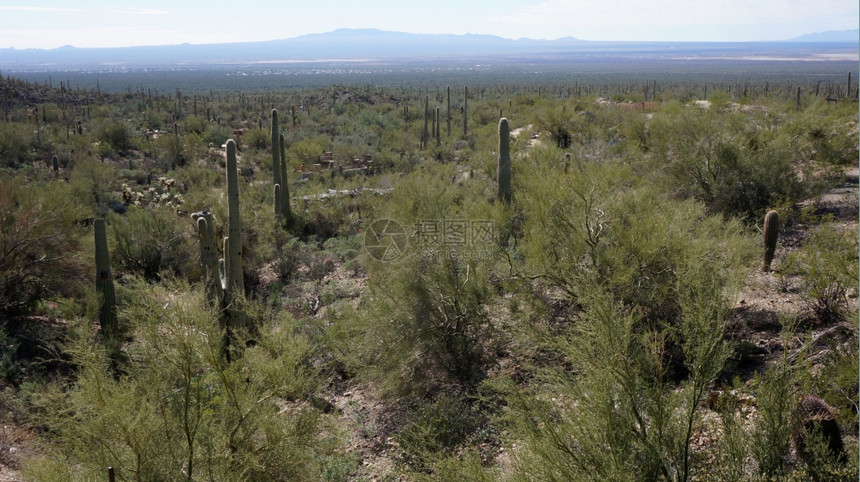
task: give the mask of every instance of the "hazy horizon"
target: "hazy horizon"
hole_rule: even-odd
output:
[[[367,0],[361,3],[343,4],[339,1],[323,0],[300,5],[270,5],[259,0],[228,2],[223,0],[175,2],[152,0],[141,7],[139,2],[114,2],[109,7],[92,0],[80,0],[73,5],[55,0],[36,0],[31,2],[0,6],[6,28],[0,31],[0,48],[31,49],[51,49],[69,45],[77,47],[115,47],[248,42],[290,38],[342,29],[373,29],[420,34],[485,34],[511,39],[523,38],[552,40],[568,37],[591,41],[706,41],[721,42],[782,41],[813,33],[857,29],[859,3],[843,0],[822,0],[813,3],[801,0],[727,0],[716,2],[673,0],[653,0],[647,3],[630,0],[605,0],[599,3],[582,0],[477,0],[470,3],[439,0],[432,4],[407,5],[393,0]]]

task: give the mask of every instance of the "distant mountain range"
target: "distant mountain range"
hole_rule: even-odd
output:
[[[649,51],[695,45],[704,50],[713,49],[712,45],[723,45],[730,50],[739,43],[677,42],[591,42],[569,37],[555,40],[511,39],[488,35],[415,34],[367,29],[340,29],[330,32],[269,41],[237,43],[125,47],[117,48],[81,48],[66,46],[54,49],[0,49],[0,69],[76,69],[92,67],[148,67],[325,61],[354,61],[419,60],[496,59],[562,55],[574,52]],[[858,42],[858,30],[840,32],[828,32],[805,35],[789,42]]]
[[[807,34],[791,39],[792,42],[841,42],[860,43],[860,29],[852,29],[854,30],[833,31],[829,31]]]

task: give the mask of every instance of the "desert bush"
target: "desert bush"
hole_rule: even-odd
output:
[[[520,429],[525,436],[525,446],[517,465],[518,475],[525,480],[615,480],[635,474],[634,480],[689,480],[696,472],[696,460],[691,448],[693,429],[701,421],[702,407],[708,388],[721,371],[730,351],[724,337],[730,304],[719,288],[724,281],[719,273],[699,265],[687,276],[685,285],[679,285],[680,317],[676,330],[661,331],[648,326],[634,306],[618,303],[609,292],[597,286],[581,289],[579,321],[568,335],[557,341],[557,349],[567,357],[575,377],[562,370],[551,370],[548,389],[536,397],[521,397],[514,402],[520,416]],[[687,375],[680,383],[673,381],[673,370],[666,358],[671,336],[681,341]]]
[[[798,428],[792,416],[795,410],[796,404],[794,391],[797,375],[785,355],[758,377],[758,387],[757,396],[758,416],[749,434],[751,452],[757,463],[759,474],[768,477],[778,477],[785,474],[788,469],[787,460],[791,448],[790,444],[791,434]],[[787,343],[794,332],[793,325],[789,324],[784,327],[782,338]]]
[[[441,394],[431,401],[420,401],[409,411],[404,425],[394,437],[401,451],[400,461],[414,469],[427,469],[430,461],[450,454],[473,436],[485,422],[484,418],[473,405],[453,394]]]
[[[119,177],[113,164],[89,158],[77,162],[69,175],[69,182],[75,202],[80,205],[89,207],[96,213],[103,214],[105,206],[110,202],[119,200],[119,196],[114,194],[119,186],[117,182]]]
[[[486,371],[495,359],[499,336],[487,310],[492,298],[487,281],[488,277],[487,267],[473,260],[444,256],[440,259],[417,257],[402,266],[387,268],[389,275],[375,278],[373,317],[388,347],[386,352],[377,354],[382,371],[388,373],[387,382],[398,390],[421,392],[447,379],[470,389],[486,375]]]
[[[113,241],[112,261],[126,272],[142,276],[149,281],[159,281],[165,271],[178,275],[187,274],[191,265],[198,260],[191,260],[195,253],[189,224],[177,216],[173,207],[154,205],[147,207],[131,206],[125,216],[115,215],[111,216],[111,237]]]
[[[782,276],[800,276],[800,292],[807,307],[818,320],[825,323],[843,320],[847,314],[848,306],[847,294],[849,289],[856,287],[858,275],[857,234],[855,230],[845,229],[833,223],[827,223],[812,230],[804,245],[790,253],[780,268],[784,272]]]
[[[134,147],[134,139],[130,128],[123,121],[111,120],[104,120],[96,129],[95,138],[101,143],[108,145],[114,149],[122,152]]]
[[[120,316],[134,319],[131,343],[124,347],[129,356],[125,376],[113,378],[106,355],[84,324],[79,322],[66,349],[79,368],[73,384],[48,390],[38,403],[55,444],[48,449],[45,458],[30,460],[26,471],[34,477],[59,470],[47,461],[60,458],[67,461],[63,478],[79,480],[101,477],[107,466],[115,467],[119,478],[142,480],[194,480],[202,477],[225,480],[315,480],[320,472],[314,457],[322,444],[317,436],[318,412],[298,401],[316,377],[305,359],[308,344],[286,326],[265,325],[262,339],[265,343],[246,350],[243,358],[228,364],[221,356],[221,331],[216,313],[207,310],[203,294],[186,285],[159,287],[138,282],[135,290],[141,297],[129,299]]]
[[[31,148],[31,128],[23,124],[15,123],[5,123],[0,123],[0,166],[7,168],[16,168],[34,159]]]
[[[73,281],[81,277],[78,254],[80,230],[75,223],[86,216],[86,211],[68,200],[73,199],[69,185],[58,182],[40,184],[33,182],[26,185],[24,179],[0,174],[0,313],[4,314],[3,318],[9,322],[9,315],[28,313],[42,299],[76,295],[76,290]]]
[[[670,200],[652,186],[633,177],[631,171],[612,162],[585,164],[582,170],[564,175],[553,158],[532,160],[531,174],[521,181],[520,198],[524,219],[520,249],[525,261],[523,277],[537,279],[544,290],[561,290],[571,307],[562,315],[568,323],[554,337],[542,341],[550,351],[561,354],[567,369],[548,368],[550,400],[523,398],[521,411],[527,443],[519,469],[524,480],[611,480],[635,474],[638,480],[687,480],[695,474],[696,460],[691,450],[692,429],[700,420],[705,392],[722,370],[731,351],[724,337],[733,297],[747,273],[743,267],[752,260],[752,241],[738,222],[706,214],[702,203]]]
[[[688,107],[676,116],[656,115],[649,125],[649,138],[660,167],[665,170],[674,181],[672,188],[684,195],[700,200],[707,205],[710,212],[755,219],[770,206],[783,202],[801,200],[806,192],[805,184],[801,182],[797,169],[798,156],[790,138],[777,135],[776,131],[751,128],[751,123],[741,114]]]
[[[253,128],[245,131],[242,139],[243,145],[259,150],[265,150],[271,144],[271,134],[264,129],[257,128]]]
[[[678,202],[668,199],[646,182],[638,183],[628,168],[612,163],[583,165],[583,171],[560,172],[554,157],[547,159],[537,159],[531,167],[532,175],[515,177],[522,184],[519,188],[524,220],[520,250],[524,258],[527,273],[563,290],[574,304],[579,296],[582,279],[597,279],[620,301],[636,308],[649,323],[672,325],[679,310],[677,291],[683,275],[706,259],[733,284],[741,274],[739,268],[751,254],[752,242],[738,222],[716,216],[706,217],[702,204],[691,201]]]

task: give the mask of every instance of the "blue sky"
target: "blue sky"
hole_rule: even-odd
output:
[[[339,28],[372,28],[418,33],[488,34],[511,38],[521,37],[551,39],[570,36],[586,40],[743,41],[780,40],[820,31],[856,29],[860,17],[857,0],[491,0],[424,0],[419,2],[390,0],[315,0],[274,4],[259,0],[164,0],[103,2],[87,0],[4,0],[0,7],[0,48],[53,48],[65,45],[81,47],[103,47],[268,40],[329,31]]]

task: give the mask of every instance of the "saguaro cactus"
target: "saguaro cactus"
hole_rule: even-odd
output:
[[[204,270],[204,282],[208,297],[219,306],[223,296],[223,288],[220,277],[219,270],[219,262],[215,243],[214,226],[214,221],[211,213],[207,211],[192,214],[192,218],[195,220],[197,229],[200,248],[201,263]]]
[[[58,156],[54,155],[52,158],[52,167],[54,172],[58,172],[59,168],[59,161]]]
[[[467,134],[467,123],[468,101],[468,86],[464,86],[464,94],[463,117],[463,135],[466,136]]]
[[[241,306],[236,305],[244,299],[244,286],[242,264],[242,247],[241,224],[239,212],[238,172],[235,142],[231,139],[226,142],[227,156],[227,187],[228,209],[227,231],[229,235],[224,238],[224,258],[218,262],[223,293],[221,309],[222,319],[222,324],[225,329],[223,351],[227,359],[231,359],[232,348],[241,350],[242,344],[235,337],[246,328],[246,321],[245,314]]]
[[[441,146],[441,126],[440,109],[437,105],[434,110],[435,126],[435,131],[434,133],[437,147]]]
[[[509,204],[511,200],[511,168],[510,145],[510,134],[509,123],[506,118],[501,118],[499,122],[498,133],[499,131],[499,154],[497,170],[498,182],[498,199],[504,203]]]
[[[119,349],[118,324],[115,293],[112,275],[110,267],[110,256],[107,241],[105,219],[96,219],[94,223],[95,256],[96,278],[95,283],[96,289],[101,299],[100,304],[99,319],[105,345],[110,357],[116,361]]]
[[[281,170],[280,147],[280,140],[278,118],[278,114],[276,109],[272,109],[271,114],[272,118],[271,125],[272,171],[273,169],[274,199],[274,210],[276,218],[282,219],[283,215],[282,208],[281,191],[283,188],[283,182],[281,178],[282,168]]]
[[[765,249],[763,259],[763,271],[770,271],[771,264],[774,257],[779,231],[779,218],[778,214],[775,210],[771,210],[765,215],[763,237]]]
[[[446,135],[450,137],[451,133],[451,111],[450,90],[450,86],[446,86],[447,98],[447,114],[446,112],[447,130]]]
[[[291,223],[291,212],[286,163],[286,158],[285,139],[283,134],[280,134],[279,139],[280,161],[281,177],[280,201],[281,203],[281,212],[287,226]]]
[[[421,145],[422,149],[426,149],[427,147],[429,135],[428,125],[429,119],[429,96],[425,96],[424,122]]]
[[[242,249],[241,222],[239,208],[238,171],[235,142],[231,139],[226,142],[227,160],[226,176],[227,184],[228,212],[228,235],[225,239],[225,264],[226,284],[225,289],[244,294],[244,285],[242,273]]]

